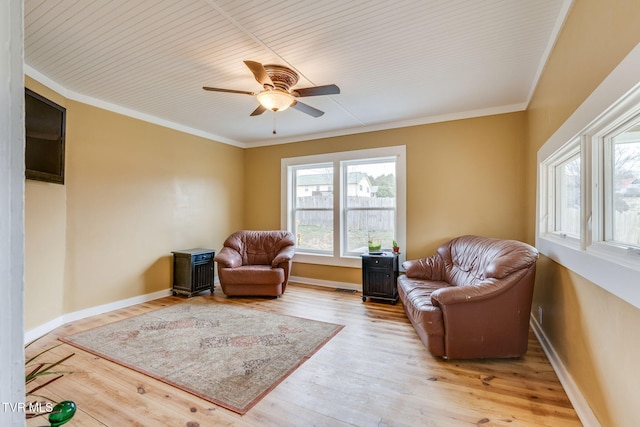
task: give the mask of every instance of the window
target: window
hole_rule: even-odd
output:
[[[604,240],[616,245],[640,248],[640,118],[636,117],[621,129],[609,135],[604,138],[605,160],[605,195],[606,205],[605,218],[609,217],[610,221],[606,221]]]
[[[296,237],[296,247],[310,253],[318,253],[331,254],[333,250],[333,194],[329,191],[322,192],[318,183],[322,183],[326,189],[332,184],[334,175],[332,163],[295,166],[291,168],[292,191],[293,191],[291,210],[292,214],[291,223],[294,227],[290,229]],[[308,191],[310,186],[316,189],[312,192]]]
[[[342,162],[343,174],[345,178],[346,188],[343,192],[344,220],[344,253],[357,256],[367,249],[369,240],[380,242],[383,248],[391,248],[393,240],[396,239],[396,158],[382,158]],[[369,186],[378,187],[376,192],[369,191]],[[357,183],[359,191],[355,191]]]
[[[640,59],[640,49],[635,49],[600,85],[538,151],[538,186],[536,246],[541,253],[629,303],[640,308],[640,293],[637,288],[640,283],[640,84],[637,73],[637,63]]]
[[[543,221],[541,234],[556,238],[560,238],[567,242],[576,246],[580,245],[582,219],[583,210],[582,205],[582,184],[583,180],[582,167],[582,154],[580,138],[576,138],[548,159],[542,165],[542,186],[546,195],[545,203],[541,203],[541,217]]]
[[[557,183],[558,207],[556,213],[558,216],[556,224],[559,232],[578,238],[580,237],[580,205],[581,201],[580,186],[580,167],[581,163],[580,154],[578,153],[567,160],[556,168],[557,178]]]
[[[640,165],[640,104],[624,112],[618,111],[618,116],[609,116],[594,124],[542,163],[542,176],[546,175],[547,182],[541,181],[541,188],[546,195],[547,203],[541,205],[541,218],[550,218],[547,224],[542,223],[541,236],[558,237],[578,241],[583,249],[594,250],[612,257],[624,258],[631,255],[631,259],[623,259],[622,262],[636,264],[640,270]],[[582,194],[582,189],[590,189],[587,194]],[[585,213],[581,212],[584,206],[589,210]],[[591,168],[582,168],[589,163]]]
[[[549,221],[545,231],[554,234],[558,237],[579,240],[581,227],[581,154],[579,140],[575,140],[557,154],[551,157],[544,165],[548,176],[547,188],[548,194],[548,201],[544,215]]]
[[[405,240],[405,146],[398,146],[292,158],[282,159],[282,227],[293,232],[296,237],[296,261],[314,263],[360,267],[360,254],[367,250],[369,240],[380,242],[383,248],[391,248],[394,239],[402,245]]]

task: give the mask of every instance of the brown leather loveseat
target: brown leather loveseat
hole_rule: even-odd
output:
[[[526,353],[528,342],[528,331],[535,273],[538,251],[530,245],[514,240],[502,240],[468,235],[456,238],[442,245],[434,256],[403,262],[406,274],[398,277],[398,292],[406,313],[421,340],[433,355],[449,359],[494,358],[518,357]]]
[[[260,231],[242,230],[234,233],[225,240],[223,249],[215,256],[215,260],[218,264],[218,275],[221,287],[224,293],[229,296],[279,296],[283,294],[287,285],[293,257],[295,241],[292,233],[288,231]]]

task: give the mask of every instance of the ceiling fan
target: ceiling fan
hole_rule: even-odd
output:
[[[282,111],[290,107],[314,117],[321,117],[324,112],[301,102],[295,98],[303,97],[340,94],[340,89],[335,84],[294,89],[290,89],[298,82],[299,77],[296,72],[284,66],[269,64],[264,65],[253,61],[244,61],[245,65],[251,70],[257,82],[262,85],[263,90],[259,92],[252,92],[203,86],[203,90],[222,92],[244,94],[256,96],[260,105],[249,116],[258,116],[267,110]]]

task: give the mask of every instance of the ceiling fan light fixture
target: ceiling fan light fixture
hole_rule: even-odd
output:
[[[260,104],[267,109],[274,111],[282,111],[288,108],[294,103],[295,99],[291,94],[280,89],[276,89],[272,90],[266,90],[261,92],[257,95],[257,99]]]

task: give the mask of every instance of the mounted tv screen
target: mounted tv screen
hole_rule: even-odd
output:
[[[34,92],[25,88],[25,127],[26,141],[25,158],[26,178],[29,179],[64,184],[65,133],[66,119],[66,109]]]

